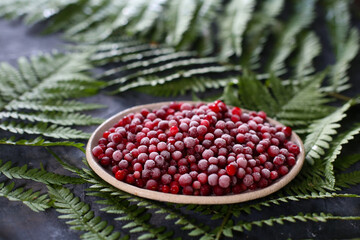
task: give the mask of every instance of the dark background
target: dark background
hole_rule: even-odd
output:
[[[25,239],[29,240],[46,239],[77,239],[80,233],[70,230],[63,220],[58,219],[58,213],[52,209],[37,214],[21,203],[9,201],[5,198],[0,198],[0,239]],[[41,36],[41,26],[26,27],[19,21],[11,21],[0,20],[0,62],[6,61],[16,67],[16,59],[21,56],[29,56],[43,52],[48,52],[54,49],[64,49],[64,44],[59,33],[48,36]],[[237,235],[242,238],[255,239],[284,239],[288,238],[299,239],[309,238],[326,239],[346,239],[360,237],[360,221],[330,221],[326,223],[289,223],[272,227],[265,226],[261,228],[254,227],[253,231]],[[307,200],[266,208],[260,213],[254,213],[246,220],[265,219],[274,216],[312,212],[330,212],[335,215],[360,216],[360,200],[338,198],[325,200]],[[46,169],[54,172],[68,174],[49,154],[44,148],[11,146],[0,145],[0,159],[4,161],[11,161],[19,165],[27,164],[31,167],[39,167],[41,162]],[[93,97],[84,99],[84,101],[103,104],[109,107],[100,110],[92,111],[91,115],[106,118],[124,109],[135,105],[170,100],[166,98],[155,97],[135,92],[127,92],[117,96],[110,96],[101,93]],[[82,166],[81,159],[85,156],[78,149],[57,147],[52,149],[65,160],[78,166]],[[359,55],[353,62],[350,72],[350,81],[354,86],[344,93],[352,97],[360,93],[360,86]],[[152,221],[158,225],[166,225],[168,229],[174,229],[177,237],[179,234],[179,226],[172,221],[165,221],[161,215],[153,215]],[[107,220],[120,231],[122,222],[114,221],[112,217],[97,210],[99,205],[91,204],[96,214]],[[75,186],[74,193],[87,203],[93,203],[95,199],[85,195],[84,190],[86,185]],[[359,136],[353,142],[346,147],[345,152],[359,152]],[[332,57],[327,58],[326,54],[318,59],[318,65],[325,65],[333,61]],[[37,190],[44,190],[43,185],[35,183],[26,184]],[[360,186],[356,186],[345,192],[360,194]],[[190,99],[190,95],[171,99],[173,100]],[[199,220],[206,222],[208,217],[196,216]],[[85,128],[89,133],[97,127],[93,126]],[[4,132],[0,132],[0,138],[6,137]],[[22,186],[22,181],[17,181],[17,186]],[[183,239],[188,239],[188,235],[182,235]],[[360,117],[357,113],[353,112],[354,117]],[[354,167],[360,170],[360,163]],[[7,179],[0,175],[0,181]]]

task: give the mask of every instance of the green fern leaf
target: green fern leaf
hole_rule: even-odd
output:
[[[238,216],[243,212],[247,212],[245,213],[250,214],[252,210],[255,210],[260,211],[265,207],[270,207],[274,205],[280,205],[280,204],[289,202],[294,201],[308,200],[315,199],[339,198],[360,198],[360,195],[352,194],[344,194],[325,192],[313,192],[309,194],[299,194],[280,197],[267,200],[261,201],[258,203],[243,205],[239,204],[234,206],[232,212],[233,216]]]
[[[24,188],[18,188],[14,189],[14,185],[13,181],[12,183],[7,185],[4,183],[0,183],[0,196],[8,198],[11,201],[20,201],[27,206],[32,210],[36,212],[43,211],[48,208],[50,207],[48,195],[46,194],[41,195],[39,191],[35,192],[32,189],[24,190]]]
[[[334,167],[339,171],[343,171],[347,169],[351,166],[359,161],[360,161],[360,154],[351,154],[353,155],[344,156],[346,157],[337,158],[335,162],[334,163]]]
[[[67,141],[52,142],[42,139],[44,138],[38,137],[37,138],[30,140],[24,139],[16,140],[14,136],[13,136],[8,139],[4,138],[5,139],[0,139],[0,144],[11,145],[33,146],[41,146],[45,147],[58,146],[70,146],[75,147],[81,150],[82,151],[84,151],[84,147],[83,149],[84,144],[82,143],[71,142]]]
[[[324,0],[323,2],[325,6],[326,12],[326,19],[328,26],[330,34],[330,38],[334,49],[336,58],[336,62],[331,69],[330,76],[331,86],[329,87],[329,91],[335,91],[337,92],[342,91],[350,87],[347,83],[348,79],[346,73],[350,65],[349,63],[352,61],[357,54],[359,49],[359,34],[357,29],[350,27],[350,18],[349,1],[340,1]]]
[[[293,50],[295,46],[294,42],[297,35],[306,27],[311,23],[314,18],[314,14],[315,0],[306,0],[304,1],[297,1],[294,3],[294,7],[296,10],[295,14],[293,14],[284,27],[284,30],[280,32],[277,40],[272,52],[270,59],[268,60],[266,68],[267,72],[273,72],[279,74],[284,71],[284,62]]]
[[[139,89],[150,93],[149,88],[153,89],[153,95],[177,95],[191,90],[194,92],[201,92],[206,89],[223,87],[229,80],[228,76],[236,74],[240,69],[235,66],[224,66],[220,64],[217,58],[211,57],[196,57],[195,52],[186,51],[176,52],[175,49],[164,46],[157,46],[141,43],[128,43],[129,40],[122,40],[118,43],[105,43],[91,47],[91,45],[80,47],[81,51],[92,52],[96,52],[92,56],[92,60],[97,64],[102,65],[111,62],[118,61],[124,65],[109,69],[103,73],[100,77],[109,78],[107,86],[117,85],[121,84],[119,89],[112,93],[122,92],[132,89]],[[180,84],[186,88],[182,90],[177,87]],[[168,88],[174,89],[174,91],[163,91]],[[121,76],[116,78],[117,74]]]
[[[3,164],[0,159],[0,173],[4,174],[7,177],[11,179],[15,178],[18,179],[28,179],[46,184],[64,185],[65,184],[80,184],[85,182],[80,178],[72,177],[58,174],[46,171],[47,170],[33,168],[29,170],[27,165],[23,165],[22,167],[16,167],[12,166],[11,160]]]
[[[142,198],[122,192],[105,182],[96,175],[91,171],[84,168],[79,175],[91,184],[89,191],[93,189],[96,191],[93,195],[101,195],[106,193],[105,203],[108,203],[108,198],[111,196],[115,197],[115,201],[118,198],[126,199],[128,201],[133,201],[145,208],[152,209],[156,209],[155,213],[160,214],[166,214],[165,219],[177,219],[176,224],[185,225],[186,230],[190,230],[192,231],[198,229],[197,231],[200,231],[209,237],[214,235],[208,232],[209,228],[203,224],[199,224],[191,218],[182,213],[176,209],[171,205],[164,205],[158,202]],[[121,213],[126,213],[130,210],[122,209],[123,207],[118,206],[115,211]],[[135,219],[127,214],[125,218],[122,217],[117,220],[131,220]],[[114,210],[110,207],[103,210],[109,211]],[[170,233],[167,232],[163,232],[164,236]],[[98,203],[104,203],[102,200]],[[147,228],[145,224],[145,229]]]
[[[160,85],[150,86],[145,86],[134,88],[138,91],[154,95],[155,96],[165,96],[167,97],[172,96],[183,95],[191,90],[194,93],[205,92],[209,89],[218,89],[226,86],[228,83],[234,80],[230,78],[219,79],[215,79],[202,77],[197,77],[195,78],[186,78],[168,82]]]
[[[19,71],[6,63],[2,63],[0,67],[0,83],[5,86],[0,90],[0,128],[4,130],[19,134],[23,133],[40,135],[49,137],[69,139],[86,138],[90,135],[78,130],[69,127],[75,125],[86,125],[97,124],[102,121],[87,115],[78,113],[78,111],[99,108],[101,105],[93,104],[88,104],[72,101],[67,101],[65,99],[92,95],[96,93],[103,84],[87,76],[83,71],[88,70],[90,66],[86,59],[87,56],[83,54],[66,54],[54,53],[52,54],[45,54],[33,57],[29,60],[21,57],[18,61]],[[35,124],[28,124],[29,121]]]
[[[344,188],[348,188],[352,185],[356,185],[360,183],[360,171],[352,171],[354,172],[338,174],[335,176],[336,182],[335,180],[336,186]]]
[[[138,207],[134,205],[129,205],[130,203],[124,199],[120,199],[116,196],[112,196],[111,192],[103,192],[101,188],[97,188],[93,186],[88,190],[91,191],[88,195],[99,197],[105,200],[96,201],[103,205],[107,205],[106,207],[99,209],[102,211],[113,214],[125,214],[125,219],[122,217],[117,218],[114,220],[126,220],[130,222],[121,227],[125,229],[130,229],[130,232],[146,232],[141,235],[141,239],[153,238],[162,239],[166,236],[172,235],[172,232],[165,232],[166,228],[158,228],[148,222],[151,216],[150,214],[146,212],[146,209],[142,207]]]
[[[276,21],[275,17],[276,18],[282,9],[284,5],[284,0],[269,0],[265,1],[262,1],[258,11],[254,11],[253,17],[249,22],[248,26],[244,34],[244,42],[243,53],[241,57],[241,61],[242,65],[246,65],[248,68],[255,69],[260,66],[259,62],[261,53],[267,40]]]
[[[327,155],[324,160],[325,164],[325,176],[327,181],[331,187],[335,187],[335,178],[334,167],[334,163],[339,154],[340,154],[344,144],[347,144],[350,140],[354,139],[354,136],[360,133],[360,127],[359,125],[352,128],[348,131],[343,133],[337,137],[333,142],[332,140],[332,147]]]
[[[81,235],[81,238],[86,239],[119,239],[120,235],[120,232],[113,232],[113,227],[109,225],[104,221],[101,221],[101,217],[95,217],[94,212],[90,211],[90,206],[82,201],[77,197],[72,194],[69,189],[62,187],[54,187],[48,186],[50,196],[53,201],[57,211],[61,214],[58,218],[65,219],[70,219],[65,223],[71,225],[70,229],[81,231],[85,231],[85,233]]]
[[[152,76],[148,77],[138,77],[137,80],[127,84],[125,84],[120,87],[115,91],[113,93],[125,92],[131,89],[148,86],[152,86],[152,87],[164,84],[170,82],[178,80],[199,77],[206,74],[213,74],[229,72],[233,70],[233,69],[227,67],[221,66],[214,66],[212,67],[205,67],[195,68],[185,71],[180,71],[169,75],[165,77],[156,77]],[[121,79],[116,79],[109,84],[118,83],[124,80],[126,81],[124,77]],[[195,91],[197,91],[196,89],[195,87]]]
[[[328,149],[330,147],[329,142],[333,141],[332,135],[335,135],[337,133],[336,129],[340,127],[339,121],[340,121],[346,116],[345,112],[350,108],[352,102],[348,102],[340,108],[328,116],[327,116],[322,119],[318,120],[309,126],[311,133],[307,135],[307,136],[304,142],[304,145],[306,153],[306,158],[308,162],[313,164],[315,160],[319,158],[326,153],[325,152],[324,149]]]
[[[156,23],[160,16],[159,17],[159,12],[163,11],[166,4],[167,0],[162,0],[158,1],[148,1],[146,8],[141,18],[137,20],[137,22],[133,25],[132,29],[131,34],[139,34],[143,36],[147,35],[151,29]]]
[[[168,34],[166,41],[169,45],[177,46],[182,40],[184,34],[189,27],[191,22],[194,17],[194,15],[197,11],[198,6],[197,6],[200,1],[184,0],[183,1],[179,0],[172,0],[170,4],[168,11],[168,22],[167,26]]]
[[[307,84],[302,86],[299,88],[292,85],[284,86],[279,79],[273,76],[267,81],[267,86],[260,81],[252,74],[248,74],[238,79],[237,86],[232,83],[226,88],[222,98],[227,104],[243,107],[247,109],[258,111],[262,110],[269,114],[269,116],[274,118],[286,125],[295,126],[305,126],[315,120],[325,116],[329,113],[331,108],[323,105],[329,101],[320,90],[320,85],[323,78],[324,74],[317,75],[310,78]],[[260,98],[256,96],[263,96]]]
[[[94,118],[88,115],[76,113],[55,113],[51,112],[37,113],[28,113],[8,112],[4,111],[0,113],[0,119],[9,118],[22,120],[26,120],[32,122],[38,122],[51,123],[59,125],[67,126],[78,125],[91,125],[103,123],[103,119],[98,118]]]
[[[226,7],[226,13],[221,26],[220,33],[221,37],[222,47],[221,55],[223,59],[229,57],[233,55],[240,56],[242,52],[241,45],[242,41],[243,33],[250,18],[251,18],[255,3],[255,1],[251,0],[232,0]]]
[[[90,134],[82,132],[82,131],[74,129],[67,127],[63,127],[55,125],[49,125],[40,122],[34,125],[30,124],[19,123],[13,121],[9,122],[4,122],[0,123],[0,129],[14,133],[19,134],[25,134],[23,133],[34,135],[42,135],[48,137],[66,139],[88,139],[90,136]]]
[[[314,32],[308,32],[303,35],[300,40],[299,47],[296,58],[294,61],[294,74],[293,74],[295,79],[301,79],[310,74],[313,73],[314,69],[312,65],[313,59],[317,56],[318,56],[321,51],[321,47],[319,39],[315,34]]]
[[[49,111],[54,112],[62,112],[66,113],[97,109],[102,107],[103,109],[104,105],[98,104],[89,104],[71,100],[72,101],[55,100],[57,101],[30,101],[32,102],[27,101],[23,101],[13,100],[10,104],[6,105],[5,109],[9,111],[13,111],[28,110],[43,112]]]
[[[332,214],[326,213],[309,213],[305,214],[299,213],[299,214],[291,216],[284,216],[276,217],[264,220],[255,221],[249,222],[241,222],[234,226],[233,230],[242,232],[245,230],[251,231],[253,226],[257,226],[261,227],[264,225],[273,226],[274,223],[280,224],[284,224],[284,221],[294,223],[298,221],[306,222],[310,221],[319,222],[325,222],[329,220],[360,220],[360,217],[356,216],[333,216]]]

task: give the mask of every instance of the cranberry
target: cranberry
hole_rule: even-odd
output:
[[[103,153],[103,149],[99,146],[97,146],[93,148],[92,151],[93,155],[96,157],[97,157],[101,154]]]
[[[115,177],[116,179],[121,181],[125,179],[127,172],[126,170],[118,170],[115,175]]]
[[[142,109],[140,113],[130,114],[119,120],[114,126],[103,133],[96,146],[92,150],[92,154],[104,168],[109,168],[118,180],[146,189],[167,193],[196,195],[207,196],[211,194],[220,195],[240,193],[249,189],[264,188],[280,177],[287,174],[296,163],[296,158],[300,151],[299,147],[290,140],[292,133],[291,127],[275,126],[266,121],[266,114],[262,112],[245,112],[237,107],[229,108],[221,101],[216,101],[211,104],[198,104],[194,106],[188,103],[172,103],[157,110]]]
[[[234,176],[237,172],[237,165],[235,164],[229,164],[228,166],[227,164],[226,171],[229,176]]]

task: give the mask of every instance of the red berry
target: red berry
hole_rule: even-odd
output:
[[[115,175],[115,177],[116,179],[121,181],[124,180],[127,174],[127,171],[125,170],[118,170]]]
[[[231,112],[231,113],[235,115],[239,115],[239,117],[242,113],[242,110],[238,107],[234,107]]]
[[[103,149],[99,146],[97,146],[93,148],[92,151],[93,155],[96,157],[97,157],[101,154],[103,153]]]
[[[229,164],[228,166],[227,164],[226,171],[229,176],[234,176],[237,172],[237,165],[235,164]]]
[[[291,135],[292,133],[292,131],[291,127],[284,127],[283,126],[282,131],[285,135],[288,139]]]
[[[151,190],[157,190],[158,185],[157,181],[156,181],[152,179],[151,179],[147,181],[146,184],[146,189]]]
[[[207,196],[211,194],[217,195],[234,194],[265,187],[280,177],[287,174],[292,166],[296,165],[296,158],[300,151],[299,146],[290,141],[292,131],[290,127],[275,126],[266,121],[266,115],[263,111],[246,113],[237,107],[229,109],[223,101],[218,100],[211,104],[207,104],[173,103],[155,110],[144,109],[139,113],[129,114],[118,121],[114,126],[103,133],[96,146],[92,148],[92,153],[98,160],[100,164],[111,169],[116,179],[144,188],[169,193]]]
[[[169,132],[171,136],[175,136],[176,134],[177,132],[178,134],[179,130],[177,126],[172,126],[169,131]]]
[[[178,184],[173,182],[170,187],[170,192],[173,194],[177,194],[179,192],[180,188]]]
[[[268,152],[269,156],[274,157],[278,155],[280,151],[278,147],[273,145],[269,147]]]

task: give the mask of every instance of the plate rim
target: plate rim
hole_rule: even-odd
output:
[[[86,159],[90,167],[98,176],[108,183],[122,191],[136,196],[159,201],[183,204],[205,204],[209,205],[226,204],[230,204],[244,202],[267,196],[281,189],[295,178],[302,168],[305,158],[305,152],[303,143],[300,137],[293,131],[292,133],[291,140],[299,146],[300,150],[296,163],[285,176],[283,176],[266,188],[254,190],[248,190],[242,193],[219,196],[198,196],[178,194],[164,193],[137,187],[118,180],[97,162],[95,158],[92,154],[91,149],[96,145],[99,138],[99,134],[107,130],[118,122],[118,119],[130,113],[135,113],[144,108],[154,109],[159,108],[164,105],[167,105],[174,101],[167,101],[165,102],[160,102],[134,106],[123,110],[111,116],[95,129],[88,140],[86,148]],[[273,124],[285,126],[283,124],[273,119],[267,117],[267,121]],[[201,103],[197,101],[177,101],[194,104]],[[243,111],[251,111],[242,108]]]

